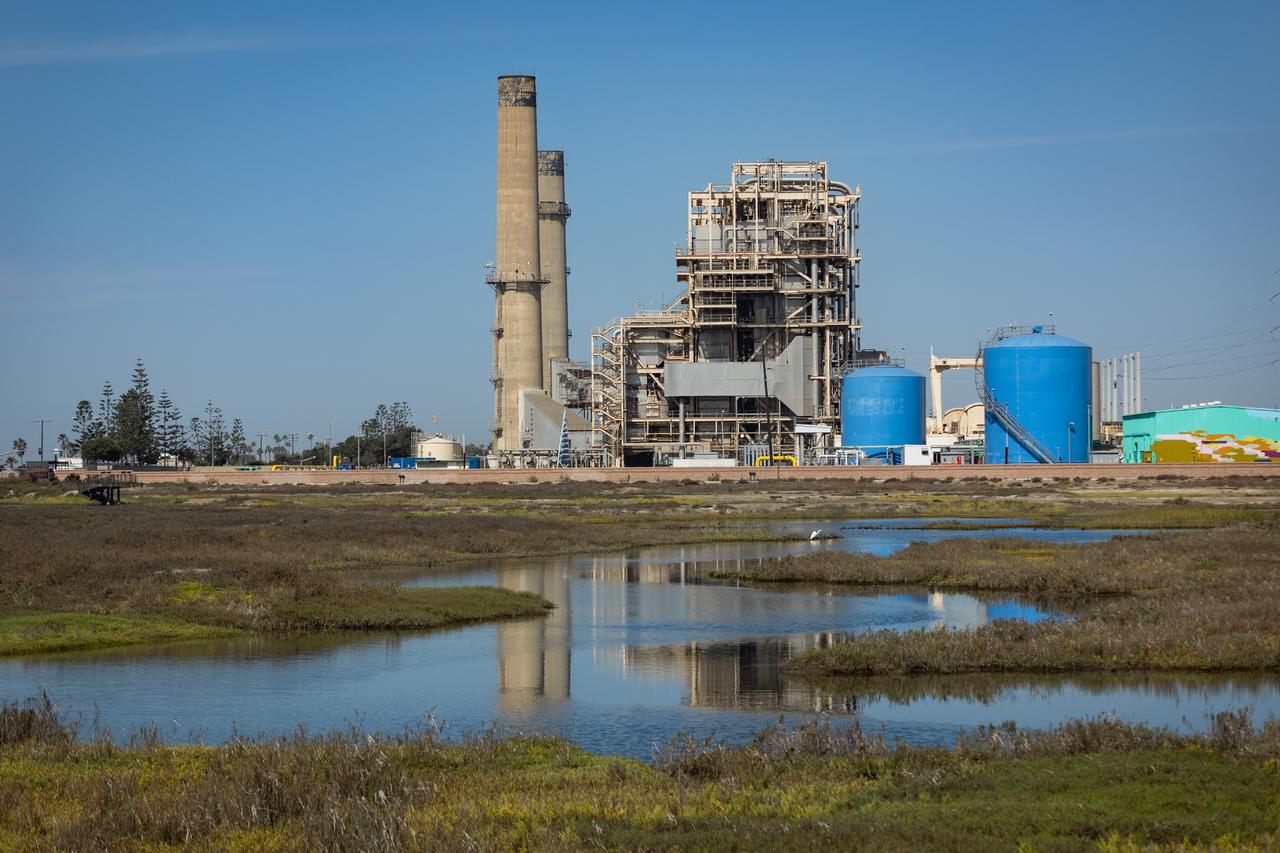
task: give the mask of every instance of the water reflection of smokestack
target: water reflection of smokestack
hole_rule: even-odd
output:
[[[927,595],[927,601],[930,608],[939,614],[940,621],[950,626],[960,628],[978,627],[989,621],[985,603],[970,596],[949,595],[937,592],[932,592]]]
[[[542,596],[556,605],[545,617],[504,623],[497,627],[499,666],[499,702],[505,713],[514,714],[532,711],[541,700],[564,700],[570,696],[570,598],[569,559],[547,559],[539,568],[502,570],[498,579],[499,586],[513,590],[531,592]]]

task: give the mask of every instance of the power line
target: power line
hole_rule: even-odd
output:
[[[1263,326],[1254,328],[1231,332],[1176,339],[1169,339],[1137,344],[1130,344],[1093,348],[1097,350],[1111,350],[1134,349],[1180,343],[1194,343],[1221,338],[1232,337],[1262,332],[1274,331],[1278,326]]]
[[[1217,373],[1194,376],[1168,377],[1144,377],[1144,381],[1176,381],[1223,377],[1255,370],[1262,367],[1280,365],[1280,358],[1275,358],[1258,364],[1236,370]]]
[[[1206,340],[1214,337],[1248,333],[1248,331],[1242,332],[1219,334],[1225,329],[1254,313],[1257,308],[1257,303],[1250,303],[1249,307],[1236,317],[1218,326],[1205,335],[1181,339],[1172,339],[1144,344],[1115,346],[1100,348],[1113,350],[1126,349],[1135,349],[1145,346],[1155,346],[1167,343],[1173,343]],[[1266,283],[1280,275],[1280,267],[1277,267],[1257,280],[1254,285],[1248,286],[1249,290]],[[1273,307],[1280,307],[1280,291],[1276,291],[1264,299],[1264,303],[1268,303]],[[1251,331],[1260,331],[1263,329],[1256,329]]]
[[[1245,348],[1280,344],[1280,339],[1269,339],[1264,334],[1249,340],[1221,347],[1189,350],[1152,357],[1148,360],[1158,363],[1162,360],[1184,356],[1196,356],[1176,364],[1166,364],[1152,369],[1148,372],[1172,369],[1179,366],[1198,363],[1210,363],[1214,357]],[[1251,354],[1257,356],[1266,354],[1260,352]]]
[[[1276,355],[1276,353],[1248,353],[1248,354],[1233,356],[1227,358],[1206,360],[1200,359],[1194,359],[1178,364],[1171,365],[1145,370],[1144,373],[1153,373],[1176,369],[1180,367],[1192,365],[1204,365],[1224,363],[1249,359],[1255,359],[1272,355]]]

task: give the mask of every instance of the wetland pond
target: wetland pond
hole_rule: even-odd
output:
[[[962,537],[1019,536],[1055,543],[1098,541],[1133,531],[1008,528],[1009,519],[957,519],[980,529],[938,530],[923,526],[948,519],[890,520],[770,522],[761,533],[807,537],[815,528],[834,538],[653,547],[606,554],[492,560],[387,576],[407,585],[494,585],[536,592],[558,605],[544,618],[437,631],[259,638],[0,659],[0,701],[21,700],[44,688],[68,712],[125,736],[137,725],[155,722],[165,740],[219,742],[231,734],[272,735],[325,730],[356,722],[369,730],[399,732],[432,716],[456,736],[495,723],[504,729],[562,734],[589,750],[645,758],[680,730],[739,742],[783,716],[793,725],[827,714],[835,725],[858,719],[865,730],[918,744],[950,745],[961,731],[1010,720],[1025,728],[1045,727],[1069,718],[1110,713],[1127,720],[1203,730],[1211,712],[1250,706],[1258,719],[1280,714],[1280,678],[1265,674],[898,677],[850,682],[838,688],[816,687],[782,674],[789,656],[868,630],[976,626],[998,618],[1057,618],[1035,603],[1011,598],[905,590],[753,588],[710,577],[774,557],[831,548],[885,555],[914,542]]]

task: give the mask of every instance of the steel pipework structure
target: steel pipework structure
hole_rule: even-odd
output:
[[[608,450],[615,464],[654,464],[662,457],[696,452],[738,457],[747,446],[771,443],[789,453],[800,447],[802,433],[818,447],[839,427],[840,377],[859,355],[859,326],[854,305],[860,256],[855,247],[860,189],[829,179],[826,162],[734,162],[729,183],[689,192],[687,243],[675,251],[676,276],[685,293],[662,309],[617,319],[592,334],[594,442]],[[822,426],[827,430],[797,431],[799,426]]]

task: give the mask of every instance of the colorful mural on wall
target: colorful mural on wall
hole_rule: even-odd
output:
[[[1280,462],[1280,442],[1252,436],[1239,437],[1226,433],[1209,433],[1202,429],[1174,434],[1158,434],[1151,446],[1152,461],[1164,463],[1213,462]]]

